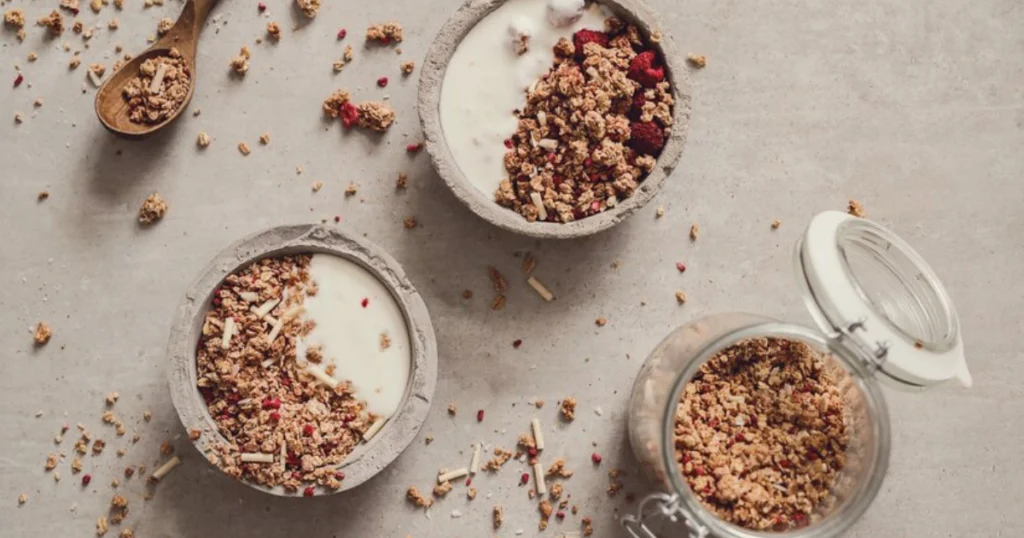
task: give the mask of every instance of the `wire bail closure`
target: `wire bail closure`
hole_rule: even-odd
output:
[[[678,523],[681,518],[687,527],[686,536],[693,538],[705,538],[710,534],[707,529],[694,523],[688,518],[680,503],[679,494],[659,493],[648,494],[639,504],[635,515],[630,514],[622,517],[621,522],[632,538],[660,538],[650,528],[647,524],[655,520],[664,518],[673,523]]]

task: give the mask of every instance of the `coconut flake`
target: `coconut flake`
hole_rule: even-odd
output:
[[[544,440],[543,433],[540,421],[537,417],[531,420],[531,425],[536,446],[537,450],[544,450]]]
[[[539,193],[535,192],[531,192],[530,195],[532,201],[539,213],[539,219],[543,221],[547,219],[547,212],[545,208],[541,197]]]
[[[88,76],[93,85],[98,88],[103,84],[99,76],[96,72],[90,69],[88,72]],[[83,91],[84,93],[84,86]]]
[[[339,385],[338,381],[328,374],[321,368],[317,365],[313,364],[308,364],[305,369],[307,373],[308,373],[322,383],[328,386],[332,389],[334,389]]]
[[[259,296],[254,292],[248,291],[238,292],[239,297],[249,303],[254,303],[259,300]]]
[[[538,141],[538,146],[545,149],[553,151],[553,150],[557,149],[558,145],[558,141],[553,139],[544,138]]]
[[[540,126],[546,125],[547,121],[547,117],[546,112],[542,111],[538,111],[537,114],[537,120]]]
[[[266,315],[276,307],[279,302],[280,304],[280,299],[271,299],[262,304],[259,308],[252,310],[257,317],[262,319]]]
[[[438,484],[442,484],[446,482],[464,477],[470,474],[468,468],[463,467],[458,469],[448,472],[439,473],[438,478]]]
[[[386,419],[382,418],[378,418],[363,435],[364,442],[367,442],[378,433],[385,423]]]
[[[551,291],[534,277],[532,276],[526,281],[545,301],[549,302],[555,299],[555,297]]]
[[[470,470],[470,474],[475,474],[479,471],[480,457],[481,453],[482,443],[474,443],[474,449],[473,454],[471,459]]]
[[[276,338],[279,334],[283,327],[284,321],[278,320],[273,326],[268,336],[268,341],[272,343]]]
[[[543,495],[547,493],[547,490],[544,477],[544,472],[540,462],[536,462],[533,466],[534,473],[536,485],[536,490],[539,495]]]
[[[598,416],[603,416],[603,411],[601,407],[599,406],[598,406],[594,408],[594,413]]]
[[[272,463],[274,460],[274,455],[265,453],[243,453],[239,455],[242,462],[253,463]]]
[[[451,514],[451,518],[456,519],[463,517],[461,511],[457,510],[452,510]]]
[[[236,330],[236,326],[234,318],[230,317],[226,319],[224,329],[222,334],[221,347],[223,349],[229,349],[230,347],[231,338],[234,336]]]
[[[149,87],[149,92],[152,94],[160,94],[162,89],[162,83],[166,74],[167,68],[167,63],[160,63]]]
[[[176,467],[182,463],[178,456],[174,456],[151,474],[150,479],[154,481],[159,481]]]

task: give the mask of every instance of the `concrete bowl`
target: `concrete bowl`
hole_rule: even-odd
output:
[[[690,91],[684,58],[677,50],[670,36],[659,29],[658,18],[642,0],[599,0],[599,4],[607,8],[620,18],[637,25],[646,38],[656,31],[661,32],[661,40],[650,45],[659,51],[666,64],[666,78],[670,81],[675,102],[673,128],[654,170],[643,180],[635,193],[611,209],[599,214],[568,223],[530,222],[515,212],[496,203],[492,193],[484,193],[470,182],[457,165],[444,136],[441,124],[439,107],[445,70],[458,45],[478,22],[507,0],[467,0],[442,28],[430,47],[421,72],[418,91],[418,106],[426,147],[436,171],[458,199],[481,218],[504,229],[520,234],[540,238],[566,239],[592,235],[616,225],[647,204],[658,192],[679,161],[685,144],[690,114]]]
[[[410,378],[403,401],[398,410],[369,442],[360,444],[337,468],[346,474],[341,488],[335,491],[318,488],[317,496],[336,493],[354,488],[371,478],[396,459],[414,439],[427,417],[436,383],[437,349],[433,327],[425,304],[396,261],[376,245],[334,229],[312,225],[279,226],[244,238],[223,250],[205,267],[186,293],[176,310],[168,344],[169,380],[173,402],[186,431],[199,430],[202,435],[192,443],[203,454],[217,443],[228,443],[218,430],[197,387],[196,349],[205,316],[215,290],[228,275],[262,258],[305,253],[324,253],[342,257],[359,265],[376,277],[390,292],[404,315],[410,337],[411,361]],[[250,487],[273,495],[290,496],[281,486],[272,488],[244,481]]]

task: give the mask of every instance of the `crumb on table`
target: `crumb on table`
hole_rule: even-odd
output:
[[[240,75],[244,75],[247,71],[249,67],[248,61],[251,57],[251,52],[247,46],[242,46],[239,55],[230,62],[230,66],[234,72]]]
[[[707,61],[706,56],[690,53],[687,57],[687,61],[693,66],[699,68],[703,68],[707,65]]]
[[[307,18],[314,18],[318,13],[320,6],[320,0],[295,0],[296,4]]]
[[[850,199],[848,203],[847,212],[851,215],[862,218],[866,216],[866,213],[863,205],[859,201],[854,199]]]
[[[423,496],[415,486],[410,486],[407,491],[406,497],[409,502],[413,503],[416,507],[428,508],[433,504],[433,500]]]
[[[400,64],[400,69],[403,75],[410,75],[414,71],[415,65],[415,61],[405,61]]]
[[[569,396],[563,399],[560,404],[560,414],[563,419],[567,421],[572,421],[575,417],[575,411],[577,403],[574,397]]]
[[[44,322],[40,321],[37,325],[34,335],[34,341],[37,346],[42,346],[49,342],[52,336],[52,330],[49,325]]]
[[[41,18],[37,21],[37,26],[42,26],[47,28],[51,37],[57,37],[63,34],[64,30],[64,21],[62,16],[57,10],[53,10],[49,15]]]
[[[201,148],[206,148],[211,144],[212,140],[210,136],[205,132],[198,132],[197,141],[197,145]]]
[[[368,27],[366,33],[366,41],[375,41],[384,45],[401,42],[403,38],[403,28],[398,22],[388,22],[380,24],[374,24]]]
[[[161,219],[166,213],[168,206],[164,199],[157,193],[151,193],[145,200],[139,210],[138,219],[139,223],[146,225],[152,224]]]

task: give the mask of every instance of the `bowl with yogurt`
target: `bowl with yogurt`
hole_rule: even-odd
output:
[[[395,260],[372,243],[323,226],[281,226],[243,239],[221,252],[202,272],[177,308],[168,346],[172,399],[193,444],[216,468],[254,488],[277,495],[322,496],[357,487],[395,460],[415,437],[427,416],[436,380],[436,341],[426,306]]]
[[[569,238],[589,235],[616,225],[651,200],[679,162],[686,136],[691,101],[681,58],[670,39],[659,31],[655,16],[642,3],[631,0],[468,0],[443,27],[428,52],[419,85],[419,111],[429,154],[438,173],[453,193],[477,215],[500,227],[526,235],[544,238]]]

